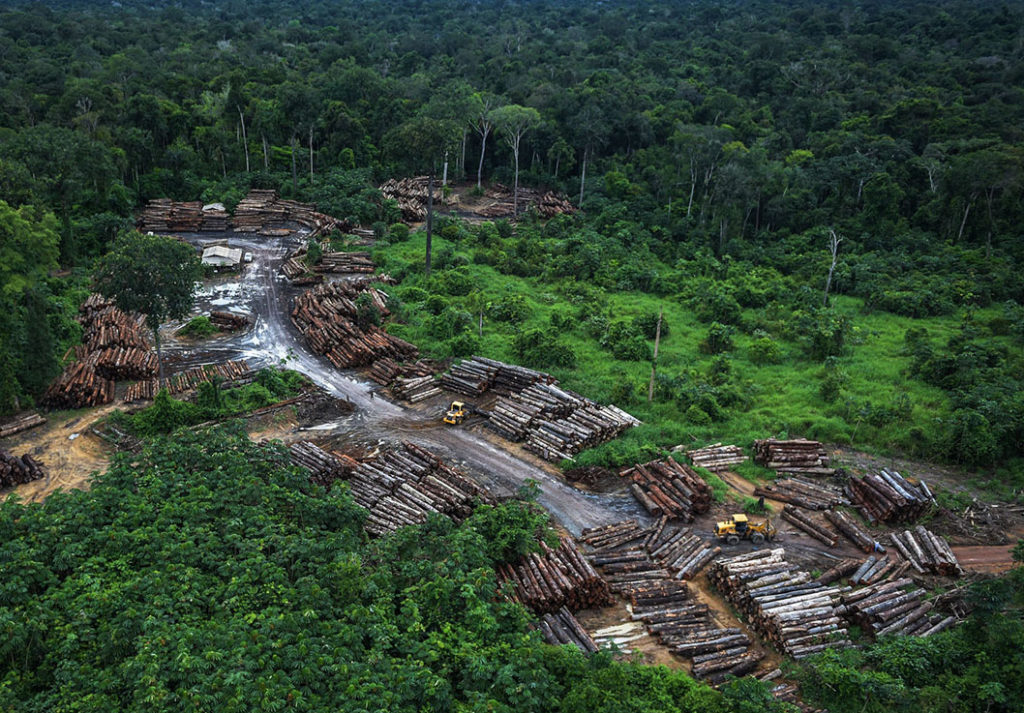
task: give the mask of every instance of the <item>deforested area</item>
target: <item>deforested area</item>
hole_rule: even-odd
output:
[[[1013,712],[1024,695],[1019,653],[1024,645],[1024,280],[1023,3],[955,0],[841,3],[765,0],[302,1],[0,0],[0,710],[619,711]]]

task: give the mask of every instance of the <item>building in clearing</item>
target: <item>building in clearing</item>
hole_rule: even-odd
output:
[[[232,248],[222,245],[214,245],[204,249],[202,256],[202,264],[209,265],[220,268],[237,266],[242,260],[243,252],[241,248]]]

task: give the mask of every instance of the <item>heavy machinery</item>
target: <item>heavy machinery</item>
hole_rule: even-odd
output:
[[[464,402],[458,401],[453,401],[449,409],[443,418],[443,423],[451,425],[458,425],[462,423],[469,414],[469,410],[466,406]]]
[[[715,536],[731,545],[737,544],[741,539],[748,539],[755,544],[760,544],[767,540],[773,540],[777,531],[767,518],[764,522],[752,523],[745,514],[734,514],[730,520],[718,522],[715,529]]]

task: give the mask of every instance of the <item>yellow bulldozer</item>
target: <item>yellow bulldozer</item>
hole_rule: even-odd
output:
[[[467,408],[464,402],[458,401],[453,401],[449,409],[443,418],[443,423],[451,425],[460,425],[466,418],[470,412]]]
[[[750,522],[746,514],[734,514],[730,520],[718,522],[715,529],[715,536],[730,545],[738,544],[741,539],[747,539],[756,545],[764,542],[773,540],[777,531],[768,519],[762,522]]]

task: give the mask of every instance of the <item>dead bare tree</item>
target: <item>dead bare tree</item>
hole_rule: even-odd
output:
[[[827,278],[824,295],[823,306],[827,307],[830,288],[838,258],[838,250],[843,238],[837,234],[834,230],[829,229],[829,245],[832,258],[830,267]]]

